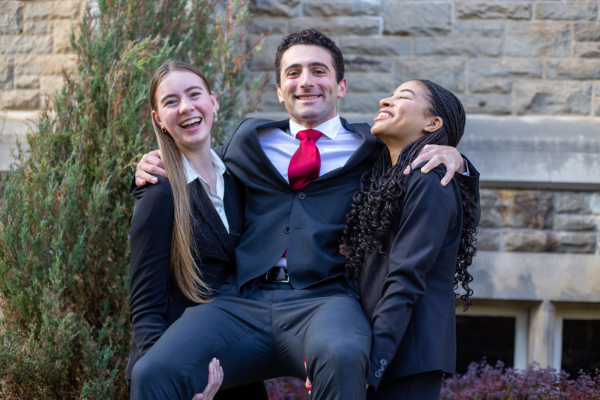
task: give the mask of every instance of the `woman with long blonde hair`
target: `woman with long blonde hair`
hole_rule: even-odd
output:
[[[211,297],[235,270],[234,248],[243,229],[243,212],[239,203],[237,183],[211,147],[211,129],[218,110],[218,102],[206,78],[199,69],[187,63],[171,60],[159,67],[152,80],[149,93],[153,125],[168,178],[158,177],[158,184],[136,187],[133,194],[137,198],[131,225],[131,316],[133,340],[126,377],[131,380],[131,372],[136,361],[151,349],[171,324],[181,316],[186,308],[211,301]],[[221,391],[216,395],[215,399],[268,399],[262,381],[245,386]],[[201,398],[212,399],[222,382],[223,371],[216,359],[209,366],[209,380]]]

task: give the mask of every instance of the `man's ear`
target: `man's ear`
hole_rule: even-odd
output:
[[[278,97],[279,102],[282,104],[284,103],[284,100],[282,94],[281,89],[279,85],[275,86],[277,87],[277,91]]]
[[[338,84],[338,92],[337,96],[338,98],[342,98],[345,96],[347,89],[347,82],[346,78],[342,78]]]

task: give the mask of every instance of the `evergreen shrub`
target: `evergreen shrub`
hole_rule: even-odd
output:
[[[154,70],[167,59],[176,58],[198,65],[210,79],[221,105],[219,119],[213,130],[214,142],[222,140],[240,118],[256,106],[262,89],[256,80],[242,99],[242,89],[246,83],[245,63],[261,44],[246,45],[245,27],[249,17],[246,0],[189,0],[99,0],[97,10],[88,9],[74,27],[70,42],[77,57],[77,72],[65,78],[64,88],[50,99],[36,122],[38,132],[27,134],[27,146],[18,146],[11,170],[1,175],[4,199],[0,206],[0,352],[0,397],[30,399],[126,399],[127,395],[124,377],[131,337],[129,318],[129,225],[134,203],[129,191],[133,168],[143,153],[156,148],[147,101],[148,86]]]

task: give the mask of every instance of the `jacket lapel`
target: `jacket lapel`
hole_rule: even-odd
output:
[[[230,257],[233,257],[234,246],[224,225],[218,213],[214,207],[204,188],[198,178],[189,184],[193,185],[192,192],[195,194],[192,196],[192,201],[194,213],[198,219],[200,224],[208,227],[215,237],[219,240]],[[228,195],[225,195],[226,200]]]

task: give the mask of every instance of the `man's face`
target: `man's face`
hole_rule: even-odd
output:
[[[281,59],[281,80],[277,90],[280,103],[284,103],[292,121],[300,124],[308,128],[313,128],[337,115],[336,103],[338,98],[344,97],[347,85],[345,77],[337,84],[336,79],[336,74],[330,53],[324,48],[314,45],[294,45],[284,52]]]

